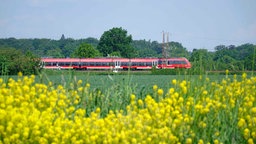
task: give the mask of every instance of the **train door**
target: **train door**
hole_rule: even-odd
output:
[[[121,63],[122,62],[118,61],[113,62],[115,63],[115,68],[120,68],[121,67]]]
[[[158,63],[158,61],[153,61],[152,63],[152,67],[157,67]]]

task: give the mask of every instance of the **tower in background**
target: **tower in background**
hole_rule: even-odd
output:
[[[166,58],[170,56],[168,52],[169,46],[169,32],[164,32],[163,30],[163,37],[162,41],[163,39],[162,44],[162,58]]]

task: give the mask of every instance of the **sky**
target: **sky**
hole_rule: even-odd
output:
[[[99,39],[104,32],[116,27],[127,30],[128,34],[132,36],[133,40],[146,40],[162,42],[162,37],[163,31],[169,33],[169,41],[179,42],[190,51],[194,49],[198,49],[202,48],[212,50],[219,45],[234,45],[238,46],[247,43],[256,44],[256,0],[0,0],[0,38],[39,38],[60,39],[63,33],[66,38],[81,39],[91,37]]]

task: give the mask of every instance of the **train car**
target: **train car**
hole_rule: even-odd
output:
[[[124,63],[129,61],[129,59],[123,58],[83,58],[81,59],[80,60],[79,65],[73,67],[73,69],[82,70],[91,70],[96,69],[100,70],[117,69],[124,69],[121,67],[121,63]]]
[[[148,70],[153,68],[154,67],[158,69],[165,69],[186,68],[191,68],[191,65],[189,61],[185,58],[134,58],[130,59],[126,58],[81,58],[83,59],[75,58],[42,58],[43,66],[43,68],[48,69],[66,69],[87,70],[91,70],[95,69],[102,70],[107,70],[112,69],[119,70],[129,70],[127,69],[136,70]]]
[[[134,59],[129,59],[129,62],[127,63],[121,63],[121,67],[125,70],[131,69],[132,70],[148,70],[153,68],[151,67],[157,67],[158,63],[158,58],[132,58]]]
[[[190,63],[187,59],[182,57],[183,58],[163,58],[159,59],[158,66],[159,69],[168,69],[183,68],[187,68],[185,69],[191,68],[191,64]]]
[[[42,64],[44,69],[74,69],[72,68],[76,66],[79,65],[80,59],[76,58],[42,58]]]

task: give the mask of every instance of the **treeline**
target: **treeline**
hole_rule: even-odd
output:
[[[16,50],[20,50],[23,53],[31,52],[33,54],[38,57],[48,57],[61,58],[76,57],[75,53],[78,48],[83,44],[86,43],[92,45],[96,50],[99,43],[99,40],[95,38],[89,38],[76,40],[71,38],[61,38],[60,40],[44,39],[22,39],[9,38],[5,39],[0,39],[0,48],[4,48],[8,47],[11,48],[15,48]],[[162,57],[162,44],[157,42],[158,41],[136,40],[131,41],[131,45],[134,49],[135,50],[132,57]],[[179,43],[177,42],[170,42],[169,44],[170,48],[168,52],[169,56],[172,57],[184,57],[189,58],[190,54],[188,50]]]
[[[79,46],[80,44],[84,43],[88,43],[95,47],[97,46],[99,41],[97,39],[93,38],[81,39],[77,40],[70,38],[65,38],[63,34],[60,40],[44,39],[46,38],[40,39],[16,39],[14,38],[0,39],[0,48],[4,48],[9,47],[14,48],[21,51],[23,53],[30,52],[34,54],[35,56],[40,57],[54,57],[58,58],[71,57],[74,52]]]
[[[1,74],[16,74],[17,71],[13,71],[9,66],[15,68],[19,67],[26,73],[33,73],[37,70],[35,65],[33,69],[26,65],[30,62],[25,60],[32,60],[36,58],[45,57],[65,58],[68,57],[78,57],[78,54],[82,54],[81,53],[79,48],[90,45],[90,51],[95,50],[97,51],[97,57],[107,56],[99,50],[99,46],[100,40],[93,38],[89,38],[76,40],[71,38],[66,38],[63,34],[59,40],[45,39],[16,39],[14,38],[0,39],[0,49],[1,53],[0,60],[0,66]],[[250,44],[244,44],[239,46],[229,45],[230,46],[220,45],[215,47],[215,51],[210,51],[201,48],[195,49],[190,53],[181,43],[175,42],[170,42],[167,52],[168,57],[186,57],[192,64],[192,68],[191,70],[193,74],[199,74],[203,73],[207,71],[224,71],[227,69],[231,71],[251,71],[256,69],[256,45]],[[156,41],[144,40],[131,40],[130,46],[132,49],[132,53],[131,57],[162,57],[162,44]],[[123,52],[115,51],[111,51],[112,53],[122,57]],[[5,56],[12,53],[21,56]],[[21,64],[18,62],[23,62],[26,64]],[[11,58],[7,61],[7,57]],[[34,64],[38,62],[38,61],[32,63]]]
[[[227,46],[223,45],[216,46],[214,52],[209,52],[208,50],[204,49],[194,49],[191,54],[189,59],[193,65],[193,69],[194,73],[202,73],[206,71],[222,71],[227,70],[235,72],[238,71],[255,71],[256,69],[256,45],[250,44],[242,44],[244,45],[237,46],[231,45]]]

